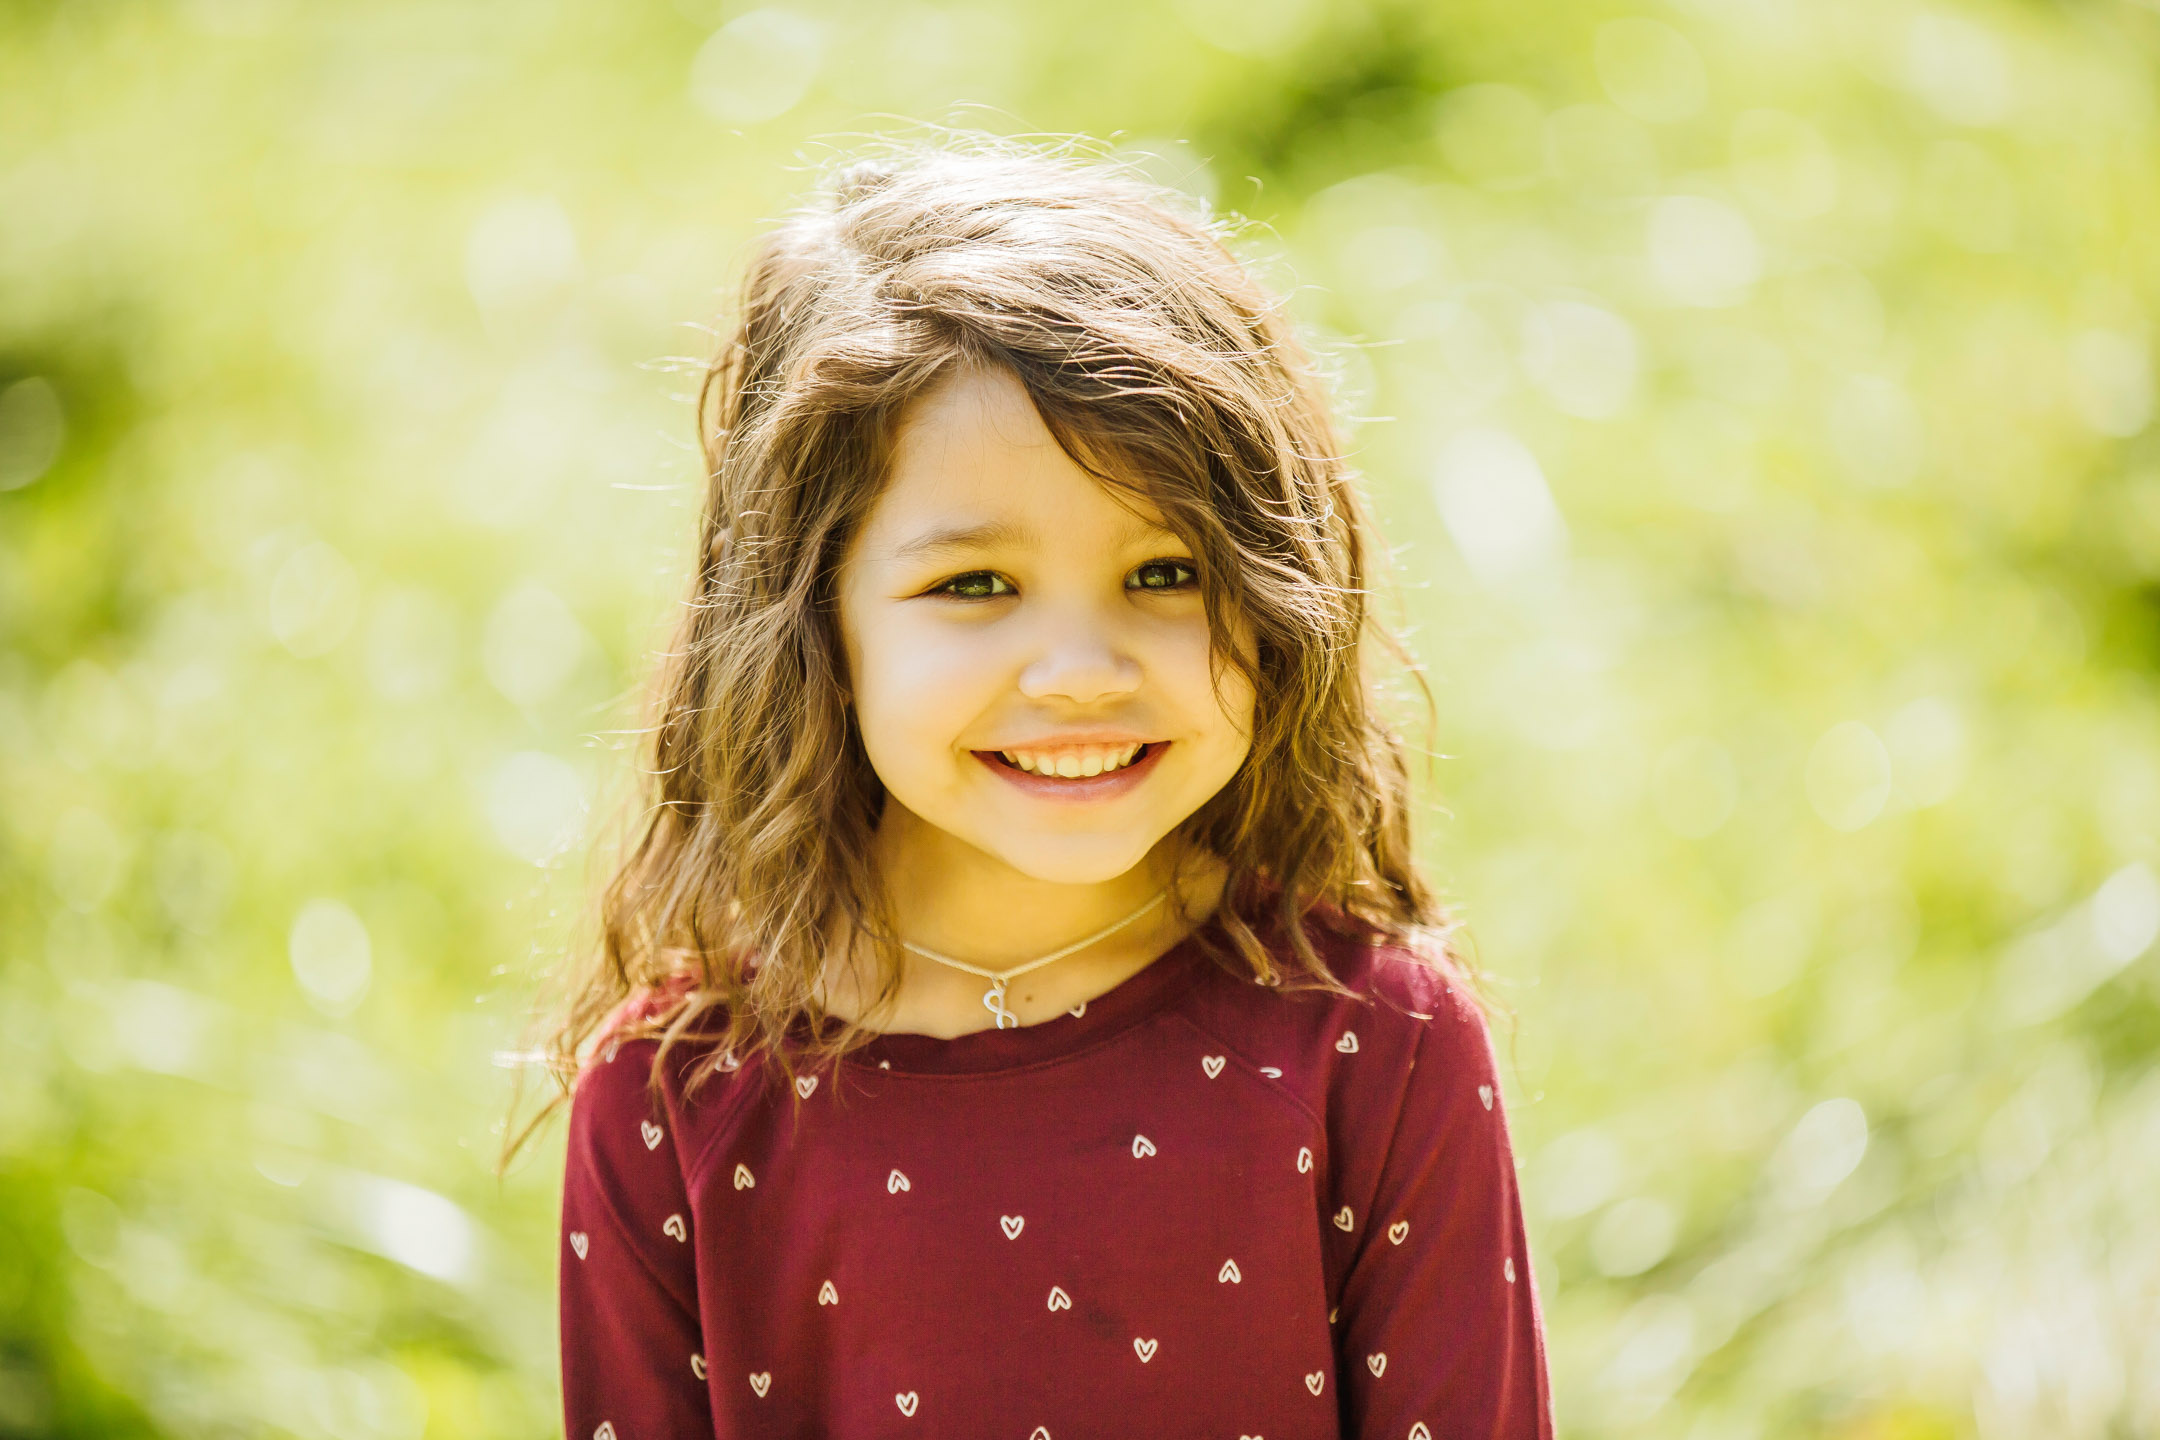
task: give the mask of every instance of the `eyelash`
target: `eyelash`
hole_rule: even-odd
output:
[[[1014,591],[1010,581],[992,571],[974,571],[954,576],[932,587],[929,594],[972,600],[999,598]],[[1191,561],[1161,558],[1141,563],[1127,578],[1156,567],[1169,567],[1183,576],[1173,584],[1166,586],[1133,585],[1128,583],[1128,589],[1159,593],[1176,593],[1190,588],[1197,583],[1197,570]],[[967,582],[989,581],[1007,587],[1002,591],[994,590],[988,595],[965,595],[957,593],[955,588]]]

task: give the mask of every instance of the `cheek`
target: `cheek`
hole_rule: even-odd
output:
[[[851,654],[853,694],[866,749],[875,757],[922,756],[926,750],[950,750],[957,735],[983,708],[986,696],[997,688],[994,667],[986,663],[982,645],[965,634],[940,627],[911,626],[896,618],[872,615],[857,633],[860,641]]]
[[[1250,679],[1234,665],[1218,664],[1214,654],[1210,634],[1203,621],[1179,629],[1166,646],[1167,672],[1175,676],[1179,708],[1199,727],[1207,731],[1211,746],[1242,755],[1249,744],[1255,697]]]
[[[1216,753],[1215,768],[1224,783],[1244,763],[1251,751],[1255,703],[1254,691],[1248,676],[1234,667],[1226,667],[1211,698],[1218,718],[1214,749]]]
[[[1219,704],[1241,737],[1240,753],[1249,748],[1256,711],[1256,689],[1249,670],[1257,668],[1258,643],[1242,615],[1238,620],[1232,648],[1241,663],[1225,663],[1219,685],[1220,697]]]
[[[1228,725],[1237,733],[1240,752],[1249,747],[1252,734],[1256,703],[1256,693],[1251,680],[1244,670],[1228,664],[1217,683],[1217,704]]]

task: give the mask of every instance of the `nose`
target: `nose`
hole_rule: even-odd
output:
[[[1119,643],[1114,630],[1097,619],[1069,618],[1046,628],[1035,653],[1022,668],[1017,686],[1031,700],[1063,700],[1080,705],[1126,696],[1138,688],[1142,674],[1140,665]]]

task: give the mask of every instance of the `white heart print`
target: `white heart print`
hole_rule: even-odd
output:
[[[887,1184],[888,1192],[893,1193],[909,1190],[911,1186],[908,1177],[902,1172],[896,1168],[889,1173]]]
[[[1481,1084],[1478,1088],[1478,1094],[1484,1108],[1489,1111],[1492,1107],[1493,1101],[1493,1090],[1491,1086]]]
[[[761,1398],[767,1394],[771,1383],[771,1375],[769,1371],[753,1373],[748,1378],[751,1386],[756,1394]]]
[[[812,1075],[799,1077],[795,1081],[795,1087],[800,1097],[807,1099],[817,1087],[818,1077]]]
[[[587,1257],[589,1246],[589,1236],[586,1232],[574,1231],[568,1236],[571,1247],[579,1259],[583,1260]]]
[[[735,1169],[733,1179],[734,1188],[738,1190],[754,1186],[755,1182],[751,1172],[745,1164],[739,1162]]]
[[[1207,1055],[1202,1057],[1202,1068],[1211,1079],[1219,1076],[1224,1068],[1226,1061],[1226,1057],[1222,1055]]]
[[[1262,1073],[1270,1078],[1276,1079],[1280,1079],[1283,1073],[1279,1068],[1271,1066],[1260,1067]]]
[[[1372,1375],[1377,1378],[1383,1375],[1387,1362],[1387,1355],[1383,1352],[1368,1355],[1366,1363]]]
[[[1516,1279],[1515,1267],[1511,1256],[1504,1259],[1504,1275],[1507,1282],[1513,1284]]]
[[[690,1358],[691,1369],[695,1377],[700,1380],[704,1380],[707,1376],[707,1368],[703,1356],[699,1354],[693,1354]]]
[[[1049,1310],[1054,1312],[1061,1309],[1070,1309],[1072,1303],[1068,1294],[1059,1286],[1053,1285],[1049,1293],[1047,1304]]]
[[[1414,1424],[1408,1435],[1407,1440],[1431,1440],[1431,1434],[1424,1422],[1420,1421]]]
[[[1390,1226],[1387,1233],[1390,1241],[1395,1244],[1401,1244],[1407,1234],[1409,1228],[1406,1220],[1399,1220]]]
[[[619,1051],[619,1041],[610,1041],[605,1050],[603,1057],[604,1063],[613,1063]]]
[[[657,1148],[663,1138],[664,1134],[662,1127],[649,1121],[640,1121],[640,1132],[647,1150]]]
[[[1315,1371],[1305,1375],[1304,1380],[1309,1392],[1316,1396],[1320,1394],[1325,1385],[1325,1371]]]
[[[831,1304],[836,1305],[838,1301],[837,1290],[832,1281],[828,1279],[823,1282],[817,1296],[819,1305]]]
[[[1018,1215],[1000,1216],[1001,1227],[1009,1240],[1018,1237],[1024,1226],[1024,1217]]]
[[[1157,1341],[1153,1339],[1142,1339],[1136,1337],[1133,1341],[1133,1347],[1140,1360],[1145,1363],[1151,1360],[1157,1349]]]
[[[680,1242],[686,1241],[687,1231],[683,1217],[679,1214],[670,1214],[663,1225],[663,1233]]]
[[[1353,1228],[1354,1221],[1351,1208],[1345,1204],[1333,1217],[1334,1222],[1338,1228],[1347,1231]]]
[[[1136,1159],[1157,1154],[1156,1148],[1149,1138],[1141,1134],[1136,1134],[1132,1142],[1132,1153]]]
[[[1087,1001],[1082,1001],[1067,1012],[1075,1018],[1083,1017],[1085,1013],[1087,1005]]]
[[[1300,1174],[1308,1173],[1312,1170],[1314,1162],[1312,1153],[1309,1147],[1301,1147],[1298,1153],[1297,1162],[1297,1169]]]
[[[1347,1054],[1357,1052],[1359,1048],[1359,1043],[1355,1032],[1346,1030],[1336,1043],[1335,1047],[1339,1052]]]
[[[912,1417],[916,1411],[918,1400],[917,1392],[910,1391],[895,1395],[896,1404],[904,1416]]]
[[[1052,1440],[1050,1434],[1044,1426],[1038,1426],[1030,1433],[1029,1440]]]
[[[611,1422],[603,1421],[594,1432],[593,1440],[616,1440],[616,1433]]]
[[[1241,1283],[1242,1274],[1233,1257],[1225,1261],[1218,1273],[1218,1283]]]
[[[718,1067],[723,1070],[734,1070],[739,1068],[741,1063],[733,1051],[731,1048],[725,1051]]]

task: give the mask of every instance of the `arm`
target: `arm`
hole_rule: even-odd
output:
[[[1451,990],[1437,997],[1433,1017],[1422,1025],[1359,1251],[1345,1281],[1337,1343],[1348,1436],[1377,1440],[1547,1440],[1554,1434],[1544,1349],[1512,1156],[1488,1033],[1479,1011]]]
[[[623,1043],[580,1074],[571,1103],[560,1243],[560,1333],[564,1409],[567,1440],[686,1440],[715,1434],[703,1363],[688,1201],[669,1114],[653,1111],[647,1086],[654,1044]]]

